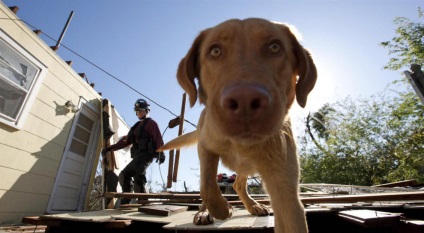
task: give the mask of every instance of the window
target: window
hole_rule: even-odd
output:
[[[86,155],[90,140],[93,129],[94,121],[82,113],[80,113],[78,119],[72,139],[72,142],[70,147],[70,151],[74,152],[74,153],[83,157]]]
[[[34,94],[38,89],[42,75],[45,72],[46,68],[5,33],[0,30],[0,121],[9,125],[20,128],[22,126],[27,114],[34,99]]]

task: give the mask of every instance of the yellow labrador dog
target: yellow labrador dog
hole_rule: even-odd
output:
[[[201,208],[194,218],[194,224],[211,224],[214,218],[223,220],[232,217],[232,208],[222,195],[216,181],[219,159],[230,169],[236,172],[237,177],[233,186],[248,211],[254,215],[269,215],[270,209],[266,206],[258,203],[250,197],[247,191],[247,179],[249,175],[260,174],[270,198],[275,218],[275,232],[296,233],[307,233],[307,225],[303,206],[299,199],[299,168],[295,142],[292,133],[288,112],[295,98],[302,108],[306,105],[308,95],[313,88],[317,78],[317,71],[309,52],[302,47],[288,26],[257,18],[249,18],[244,20],[232,19],[201,32],[184,58],[180,62],[177,73],[178,82],[188,95],[191,107],[199,100],[205,107],[201,114],[196,130],[172,140],[162,147],[159,151],[174,149],[198,143],[198,152],[200,163],[200,192],[203,203]]]

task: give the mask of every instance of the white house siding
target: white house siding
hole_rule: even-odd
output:
[[[15,20],[0,20],[0,28],[14,40],[30,54],[47,67],[47,71],[29,109],[27,116],[22,127],[15,128],[0,122],[0,225],[21,223],[22,217],[41,215],[45,213],[69,135],[74,117],[74,113],[70,112],[65,114],[63,105],[69,100],[78,105],[81,96],[89,102],[94,109],[98,109],[100,116],[101,98],[97,92],[82,79],[79,75],[30,29],[22,22]],[[18,19],[14,13],[0,1],[0,18]]]

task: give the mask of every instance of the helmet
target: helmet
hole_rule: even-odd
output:
[[[150,111],[149,107],[150,105],[145,101],[147,100],[141,99],[137,99],[134,105],[134,111],[142,110],[143,109],[149,111]]]

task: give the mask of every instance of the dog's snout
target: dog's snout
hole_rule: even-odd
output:
[[[221,107],[225,114],[233,120],[239,120],[247,122],[257,119],[268,106],[271,100],[271,97],[268,90],[262,86],[254,85],[236,85],[238,86],[227,87],[223,92],[221,98]]]

